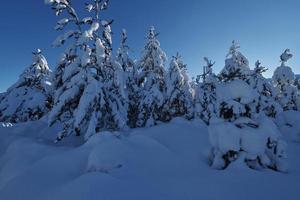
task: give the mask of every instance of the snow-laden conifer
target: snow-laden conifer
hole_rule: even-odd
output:
[[[215,116],[216,110],[216,87],[218,83],[218,79],[216,75],[213,73],[213,69],[212,68],[215,63],[210,60],[206,57],[204,57],[204,62],[205,60],[206,64],[203,68],[203,74],[198,77],[198,79],[202,78],[202,82],[199,81],[195,90],[195,112],[196,116],[203,120],[205,123],[209,124],[210,119],[214,116]]]
[[[212,119],[209,128],[210,140],[213,147],[211,163],[214,168],[223,169],[229,166],[244,163],[249,167],[255,169],[266,167],[281,171],[286,171],[285,159],[286,155],[286,143],[282,141],[280,133],[273,121],[266,117],[259,105],[259,99],[261,95],[248,81],[252,73],[249,67],[246,57],[238,51],[239,46],[233,41],[225,66],[220,75],[221,82],[217,85],[216,92],[218,112],[217,117]]]
[[[167,92],[165,106],[165,112],[167,112],[167,118],[170,119],[176,117],[182,116],[188,119],[193,118],[194,111],[193,100],[193,91],[191,87],[187,73],[187,67],[183,62],[180,55],[178,54],[172,58],[167,74],[166,80],[167,88]]]
[[[256,109],[257,111],[261,111],[265,113],[267,116],[275,118],[281,111],[282,113],[282,109],[280,105],[276,100],[276,95],[277,93],[275,88],[270,80],[264,77],[262,73],[268,70],[266,68],[262,66],[259,60],[255,62],[255,67],[251,72],[247,79],[247,81],[253,88],[253,89],[257,91],[259,95],[258,98],[258,103]]]
[[[298,108],[299,96],[297,87],[294,84],[295,79],[295,75],[291,68],[292,67],[286,66],[286,62],[294,55],[291,54],[289,49],[286,49],[282,55],[280,56],[281,62],[281,66],[277,67],[275,71],[274,72],[272,79],[275,86],[277,90],[277,94],[276,98],[277,100],[281,105],[284,110],[297,110]]]
[[[55,41],[54,46],[60,46],[73,37],[73,41],[69,41],[70,45],[65,52],[61,61],[57,67],[54,74],[55,85],[54,106],[49,117],[49,125],[59,122],[63,123],[63,129],[59,134],[57,139],[60,140],[66,136],[75,133],[78,135],[84,135],[86,139],[99,131],[104,129],[115,130],[126,126],[126,109],[123,105],[125,96],[123,90],[123,72],[122,68],[111,56],[112,48],[111,27],[112,21],[100,20],[100,12],[107,9],[108,1],[103,1],[97,0],[86,4],[86,10],[91,13],[91,17],[80,18],[77,14],[70,1],[55,1],[49,2],[57,15],[65,11],[69,16],[58,21],[56,28],[58,31],[64,29],[68,23],[73,23],[75,29],[67,31],[63,34]],[[103,30],[101,36],[99,29]]]
[[[51,82],[50,78],[51,72],[48,66],[48,64],[45,58],[42,54],[41,50],[38,49],[36,52],[33,52],[33,63],[28,67],[24,71],[19,77],[18,81],[14,84],[2,95],[0,103],[0,121],[16,123],[19,122],[24,122],[28,121],[37,120],[47,114],[52,105],[51,90]]]
[[[127,112],[128,120],[128,126],[132,128],[133,128],[137,127],[137,123],[139,114],[139,108],[142,89],[139,85],[139,73],[137,67],[137,65],[135,61],[131,59],[129,55],[130,49],[127,43],[127,37],[128,39],[127,33],[125,29],[122,30],[121,41],[120,46],[117,52],[117,61],[122,67],[125,73],[125,77],[124,82],[125,80],[127,98],[128,104],[128,114]]]
[[[140,114],[138,120],[138,126],[151,126],[157,124],[157,122],[161,120],[165,120],[166,116],[161,111],[163,105],[165,101],[166,86],[165,79],[166,74],[165,67],[165,63],[167,59],[165,52],[161,49],[160,44],[157,38],[158,34],[156,32],[154,27],[151,27],[148,33],[147,38],[147,42],[144,48],[142,56],[139,62],[139,68],[141,73],[139,83],[143,89],[143,91],[140,102],[139,109]]]

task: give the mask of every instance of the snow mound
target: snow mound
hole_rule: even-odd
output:
[[[300,142],[300,125],[299,121],[300,117],[300,112],[296,111],[284,111],[286,112],[282,112],[276,119],[276,123],[278,126],[282,134],[289,140],[297,142]]]
[[[225,84],[218,84],[216,90],[217,98],[221,103],[222,101],[227,102],[228,100],[237,99],[241,99],[240,102],[244,104],[250,103],[252,101],[258,96],[257,92],[252,89],[245,81],[239,80],[234,80],[230,82]]]
[[[276,70],[275,70],[272,78],[274,83],[276,83],[278,82],[282,84],[283,83],[293,83],[293,82],[295,79],[295,75],[291,68],[291,67],[283,65],[281,66],[276,68]]]
[[[239,162],[241,156],[245,158],[244,163],[245,165],[248,160],[254,160],[258,159],[263,166],[272,167],[275,163],[279,162],[279,165],[276,169],[280,171],[287,171],[287,166],[285,166],[283,161],[286,156],[286,143],[279,139],[281,135],[277,127],[272,120],[266,117],[260,117],[259,124],[257,124],[249,118],[241,118],[232,122],[227,122],[220,120],[212,122],[209,127],[209,135],[210,141],[213,147],[213,157],[211,161],[214,168],[219,169],[226,167],[230,163],[225,163],[224,155],[230,157],[230,161],[238,160]],[[274,141],[276,144],[276,154],[272,155],[273,148],[269,147],[269,143]],[[257,168],[251,164],[247,163],[250,168]]]

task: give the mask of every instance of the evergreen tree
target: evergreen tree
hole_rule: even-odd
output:
[[[276,91],[274,87],[271,82],[262,75],[263,71],[264,72],[268,70],[264,67],[260,65],[262,64],[258,61],[256,61],[254,70],[252,70],[250,75],[247,80],[248,84],[252,86],[254,90],[255,90],[259,93],[258,100],[258,104],[256,109],[258,113],[259,109],[260,110],[266,114],[267,116],[275,118],[278,113],[282,112],[282,108],[281,108],[280,104],[278,104],[275,98],[276,96]]]
[[[286,144],[280,139],[280,133],[273,121],[266,117],[259,105],[259,99],[261,94],[248,83],[249,78],[252,74],[247,61],[246,57],[241,54],[238,50],[239,46],[233,41],[227,60],[226,58],[225,66],[220,75],[220,82],[216,89],[218,114],[216,118],[212,119],[209,128],[210,140],[213,147],[212,154],[212,167],[219,169],[224,169],[232,163],[244,163],[249,167],[255,169],[266,167],[281,171],[286,171],[284,159],[286,155],[285,148]]]
[[[118,48],[116,60],[121,64],[123,71],[127,72],[132,71],[132,70],[134,66],[134,62],[129,56],[129,51],[130,49],[128,45],[127,44],[127,38],[128,40],[127,32],[124,28],[122,31],[121,38],[121,40],[120,47]]]
[[[196,107],[196,115],[200,118],[206,123],[209,124],[210,119],[215,115],[216,111],[216,95],[215,93],[216,87],[218,83],[218,79],[216,75],[213,72],[212,68],[215,63],[214,63],[206,57],[205,56],[204,60],[206,64],[203,68],[203,74],[198,78],[202,77],[203,82],[199,82],[195,97]]]
[[[41,50],[38,49],[36,53],[34,51],[33,62],[30,66],[26,68],[24,72],[20,75],[19,80],[8,89],[7,92],[2,95],[0,103],[0,121],[13,123],[30,121],[39,119],[44,116],[48,112],[51,107],[52,103],[51,92],[51,85],[50,76],[51,72],[48,66],[48,64],[44,56],[42,55]]]
[[[193,92],[189,82],[186,65],[183,63],[179,54],[176,54],[171,61],[166,80],[167,86],[167,99],[165,105],[165,110],[164,112],[168,113],[167,119],[170,119],[174,117],[184,116],[185,118],[189,119],[193,118]]]
[[[128,122],[129,127],[133,128],[137,127],[137,123],[139,112],[139,106],[141,95],[141,89],[139,86],[139,75],[136,64],[129,56],[129,52],[130,48],[127,44],[127,39],[128,37],[125,28],[122,32],[121,43],[119,48],[117,52],[117,60],[121,65],[125,73],[126,88],[128,105]]]
[[[71,30],[58,37],[55,43],[57,47],[64,44],[67,39],[75,38],[67,50],[57,68],[54,76],[56,81],[55,88],[55,104],[49,116],[49,124],[51,125],[59,121],[63,123],[63,130],[58,134],[57,141],[67,136],[74,133],[78,135],[84,134],[86,139],[97,132],[104,129],[115,130],[126,125],[126,120],[123,119],[124,112],[126,112],[125,108],[119,105],[125,104],[123,98],[124,94],[122,80],[121,66],[111,58],[112,47],[111,28],[112,21],[100,20],[99,16],[101,11],[106,10],[108,6],[108,0],[103,1],[97,0],[90,4],[86,4],[87,11],[95,13],[93,17],[88,17],[81,19],[78,16],[70,1],[50,1],[53,10],[58,14],[64,11],[68,13],[69,17],[58,21],[56,29],[61,30],[69,23],[74,23],[76,30]],[[103,29],[101,39],[99,32],[100,27]]]
[[[232,41],[232,44],[226,57],[228,58],[225,61],[225,66],[222,70],[219,76],[220,76],[221,79],[225,81],[228,81],[236,79],[246,79],[248,74],[250,73],[249,62],[245,56],[237,50],[241,47],[235,42],[237,41]]]
[[[140,112],[137,124],[142,127],[145,126],[151,126],[157,124],[158,121],[162,121],[166,120],[166,116],[161,111],[163,105],[165,101],[166,86],[165,79],[166,74],[164,66],[167,59],[166,55],[160,46],[160,43],[157,38],[158,34],[156,32],[154,27],[151,27],[148,34],[147,39],[147,43],[144,48],[143,54],[139,63],[139,67],[141,72],[140,76],[139,85],[143,88],[143,92],[140,103],[139,112]]]
[[[276,98],[281,105],[284,110],[297,110],[298,108],[299,96],[297,88],[294,84],[295,76],[295,75],[292,70],[289,66],[286,66],[286,62],[294,55],[290,54],[290,49],[288,49],[280,56],[281,62],[281,66],[277,67],[275,71],[274,72],[272,79],[275,86],[277,90],[277,94]]]

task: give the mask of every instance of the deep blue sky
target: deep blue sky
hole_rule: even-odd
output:
[[[149,26],[154,25],[160,33],[159,37],[162,47],[170,57],[179,51],[188,65],[189,73],[193,76],[200,73],[203,62],[203,57],[207,56],[216,61],[215,71],[219,71],[224,65],[224,59],[232,40],[237,40],[241,45],[241,50],[250,61],[251,66],[258,59],[271,70],[265,75],[270,76],[274,68],[279,65],[279,56],[285,48],[290,48],[295,57],[288,63],[296,73],[300,73],[300,0],[294,0],[184,0],[112,0],[108,11],[104,15],[116,20],[113,25],[114,43],[118,45],[120,32],[123,27],[127,29],[129,37],[129,42],[135,57],[139,56],[145,42],[145,35]],[[25,1],[2,1],[0,8],[0,65],[1,69],[0,76],[0,92],[6,90],[17,78],[24,68],[31,63],[31,52],[37,48],[41,48],[53,69],[62,49],[53,49],[51,44],[58,34],[53,28],[57,19],[49,7],[45,5],[43,0],[27,0]],[[76,7],[81,8],[85,0],[74,0]]]

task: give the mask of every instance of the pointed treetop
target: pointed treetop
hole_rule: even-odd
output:
[[[172,56],[172,61],[174,61],[178,64],[180,69],[183,70],[187,70],[187,65],[183,63],[182,57],[178,51],[175,56]]]
[[[293,54],[290,53],[290,49],[286,49],[281,55],[280,57],[282,65],[283,67],[287,61],[293,57]]]
[[[175,56],[173,56],[171,57],[175,60],[181,60],[182,58],[182,57],[179,53],[178,51]]]
[[[204,72],[208,74],[211,74],[212,72],[212,68],[215,63],[215,61],[214,63],[211,59],[210,61],[207,57],[204,57],[204,61],[206,62],[206,66],[204,66]]]
[[[32,52],[34,56],[35,55],[40,55],[42,53],[41,49],[38,49],[34,52]]]
[[[231,55],[235,55],[237,51],[238,48],[239,50],[240,46],[234,39],[232,42],[232,44],[226,57],[229,57]]]
[[[199,76],[201,76],[203,80],[203,82],[206,82],[206,79],[208,75],[212,74],[212,66],[216,63],[214,62],[211,60],[210,60],[206,57],[205,57],[203,58],[206,63],[205,67],[204,65],[203,68],[203,74]]]
[[[122,29],[122,39],[121,43],[123,46],[126,42],[127,38],[128,38],[126,29]]]
[[[151,26],[149,32],[148,36],[146,37],[149,39],[155,39],[159,34],[158,32],[157,34],[154,26]]]
[[[255,72],[261,74],[264,72],[266,72],[268,69],[266,67],[262,66],[260,61],[258,59],[255,63],[254,73]]]
[[[261,63],[258,59],[255,64],[255,68],[259,68],[261,65]]]
[[[211,61],[213,60],[209,60],[207,57],[204,57],[204,61],[206,62],[206,66],[209,68],[210,68],[216,63]]]

